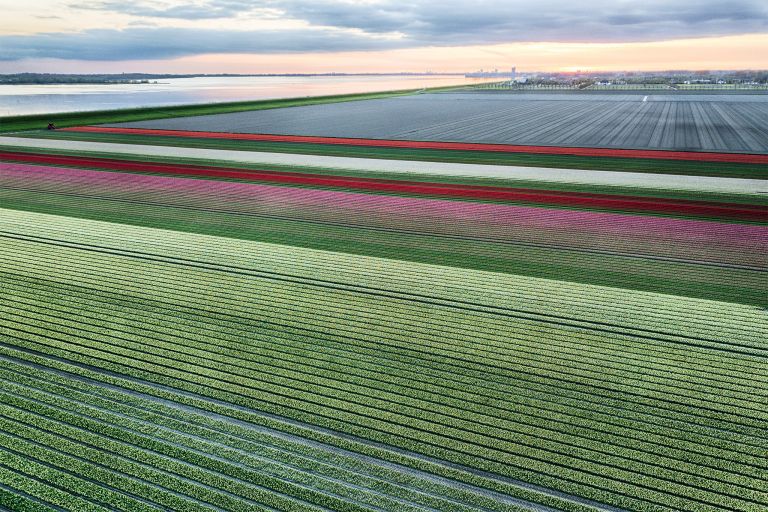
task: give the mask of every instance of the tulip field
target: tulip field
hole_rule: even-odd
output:
[[[543,167],[526,177],[482,174],[484,165],[464,161],[466,172],[419,171],[436,161],[405,160],[413,172],[328,167],[321,158],[307,166],[260,163],[252,147],[204,161],[182,153],[190,136],[146,131],[141,144],[157,140],[164,153],[75,150],[56,146],[0,146],[0,510],[29,511],[328,511],[581,512],[764,511],[768,509],[768,213],[763,155],[742,153],[610,154],[598,185],[575,152],[558,156],[580,164],[550,169],[579,179],[549,179]],[[620,162],[657,180],[622,181]],[[655,160],[666,171],[638,170],[636,160]],[[310,142],[342,146],[356,142]],[[687,172],[673,173],[680,161]]]

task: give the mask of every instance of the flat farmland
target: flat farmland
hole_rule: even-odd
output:
[[[768,153],[754,148],[765,143],[765,96],[571,93],[523,95],[479,91],[356,101],[343,104],[219,114],[238,105],[199,107],[208,115],[155,123],[184,130],[110,128],[133,117],[171,115],[165,110],[66,117],[56,130],[23,131],[0,142],[0,511],[367,512],[763,512],[768,510],[768,294]],[[676,143],[678,130],[691,130],[696,140],[732,144],[718,152],[647,150],[651,141]],[[540,146],[546,137],[574,146],[591,132],[601,145],[630,141],[632,130],[650,134],[640,149]],[[471,132],[537,138],[534,145],[449,142]],[[291,125],[315,136],[282,135]]]
[[[424,94],[371,100],[202,116],[185,117],[116,124],[112,126],[160,129],[364,138],[559,146],[768,153],[768,95],[664,94],[608,94],[594,93],[540,94],[463,92],[457,93]]]

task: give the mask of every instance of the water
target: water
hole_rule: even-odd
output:
[[[211,77],[164,79],[154,83],[144,84],[0,85],[0,116],[113,109],[140,107],[300,97],[434,87],[475,83],[488,80],[467,78],[457,76],[334,76],[312,77]]]

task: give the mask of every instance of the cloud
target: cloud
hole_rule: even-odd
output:
[[[115,12],[132,16],[192,20],[198,20],[228,18],[236,16],[241,13],[254,10],[254,3],[243,0],[212,0],[201,2],[190,2],[179,4],[163,4],[156,2],[128,2],[117,0],[105,0],[100,2],[78,3],[70,4],[69,8],[89,10]]]
[[[768,32],[768,3],[763,0],[680,0],[673,2],[666,0],[593,0],[588,4],[566,0],[538,0],[534,3],[511,0],[385,0],[180,0],[161,2],[103,0],[69,7],[123,13],[135,18],[123,30],[111,29],[89,30],[77,33],[45,33],[26,36],[0,36],[0,60],[44,57],[96,60],[160,59],[207,53],[274,53],[324,51],[357,51],[411,47],[483,45],[522,42],[642,42],[696,37],[721,36]],[[174,27],[174,23],[224,18],[237,21],[244,17],[251,19],[302,21],[310,27],[299,30],[292,28],[251,31],[199,29]]]
[[[173,58],[210,53],[291,53],[389,49],[403,46],[394,41],[357,34],[344,30],[322,29],[241,31],[205,29],[136,27],[119,30],[92,30],[76,33],[53,33],[18,36],[0,36],[0,61],[42,58],[89,60],[139,60]]]
[[[588,3],[569,0],[538,0],[534,2],[515,0],[259,0],[203,0],[168,3],[139,1],[104,0],[85,4],[73,4],[74,7],[116,12],[133,16],[191,20],[229,18],[245,15],[273,17],[280,12],[285,19],[301,20],[317,26],[350,28],[370,33],[402,33],[412,41],[424,44],[479,44],[528,41],[571,42],[623,42],[758,33],[768,30],[768,3],[763,0],[679,0],[672,2],[668,0],[592,0]]]
[[[486,0],[440,0],[378,1],[371,3],[352,3],[327,0],[275,0],[269,5],[281,10],[288,16],[308,21],[313,24],[361,29],[369,33],[399,31],[411,40],[434,45],[455,45],[517,42],[632,42],[691,37],[716,36],[763,32],[768,30],[768,2],[753,0],[735,0],[728,2],[709,0],[648,0],[641,2],[622,0],[594,0],[588,3],[563,0],[540,0],[533,2]]]

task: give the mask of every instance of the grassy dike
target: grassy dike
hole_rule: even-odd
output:
[[[216,114],[331,103],[384,98],[414,94],[424,89],[403,90],[310,97],[305,97],[232,102],[121,109],[80,112],[58,113],[0,117],[0,133],[24,131],[45,128],[49,122],[54,122],[58,128],[96,124],[138,121],[154,119]],[[451,90],[465,86],[446,86],[427,89],[431,91]]]

